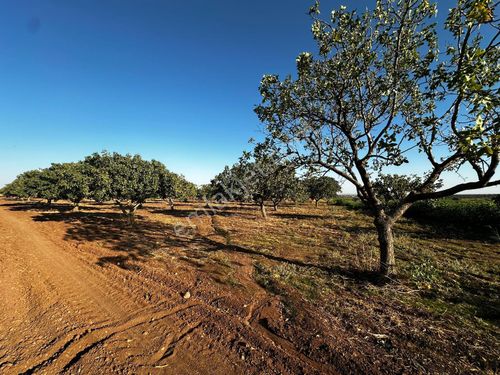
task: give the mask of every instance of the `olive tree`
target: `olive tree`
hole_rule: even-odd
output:
[[[341,190],[341,186],[334,178],[327,176],[322,176],[318,177],[311,177],[307,178],[304,182],[307,188],[308,194],[310,199],[314,200],[317,208],[318,202],[322,199],[330,199],[336,197]]]
[[[385,275],[395,272],[393,225],[414,202],[500,184],[494,176],[499,162],[500,139],[499,58],[498,27],[494,16],[495,6],[488,0],[459,0],[442,25],[435,25],[436,6],[427,0],[379,0],[373,9],[360,13],[341,7],[322,18],[318,1],[310,10],[313,37],[318,47],[317,53],[302,52],[297,59],[297,76],[281,78],[276,75],[264,75],[260,87],[262,102],[256,109],[259,119],[266,124],[268,143],[298,165],[313,165],[334,173],[353,184],[360,199],[372,210],[380,247],[380,272]],[[427,162],[427,169],[419,183],[389,209],[385,207],[374,186],[376,176],[389,168],[395,169],[418,159]],[[433,186],[445,172],[456,171],[460,168],[468,168],[474,177],[468,181],[434,191]],[[437,36],[439,31],[448,36],[441,51]]]

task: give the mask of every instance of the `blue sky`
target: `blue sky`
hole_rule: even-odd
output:
[[[314,49],[310,34],[310,21],[306,13],[310,2],[303,0],[249,1],[205,0],[142,1],[107,0],[2,0],[0,4],[0,186],[10,181],[21,171],[48,166],[52,162],[76,161],[93,152],[104,150],[135,153],[164,162],[172,170],[182,174],[195,183],[206,183],[227,164],[234,164],[244,148],[248,148],[248,138],[259,136],[259,122],[252,109],[260,100],[258,86],[263,73],[293,73],[295,66],[295,58],[300,52]],[[342,1],[324,0],[321,7],[328,11],[341,5]],[[372,3],[350,1],[347,6],[363,9]],[[446,11],[451,5],[442,3],[440,7]]]

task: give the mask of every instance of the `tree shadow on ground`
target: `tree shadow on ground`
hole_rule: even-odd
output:
[[[64,212],[73,211],[75,206],[71,204],[67,203],[60,203],[54,202],[50,204],[44,202],[36,201],[31,202],[26,202],[4,203],[0,204],[0,206],[7,207],[12,211],[21,211],[44,212],[51,211]],[[79,208],[80,211],[99,211],[109,209],[109,207],[101,206],[103,207],[97,206],[88,207],[84,205],[80,205]]]
[[[174,226],[158,222],[148,220],[138,214],[135,220],[135,224],[131,225],[127,222],[122,214],[110,212],[68,212],[64,213],[42,213],[34,217],[34,221],[42,222],[47,221],[63,222],[70,225],[66,231],[65,239],[84,243],[89,242],[97,243],[104,248],[118,253],[117,255],[102,257],[97,261],[100,266],[110,263],[130,270],[131,263],[145,261],[154,251],[166,248],[176,248],[197,245],[196,241],[184,239],[175,235]]]
[[[199,260],[216,251],[245,254],[254,258],[264,258],[272,261],[291,264],[296,266],[314,268],[332,274],[336,274],[364,283],[383,283],[387,280],[370,271],[338,266],[328,266],[297,259],[292,259],[267,253],[263,253],[251,248],[221,242],[213,238],[216,234],[202,235],[192,228],[187,227],[179,234],[173,225],[147,219],[139,214],[135,220],[135,224],[129,225],[121,213],[105,212],[72,212],[48,213],[44,212],[34,217],[34,221],[42,222],[47,221],[63,222],[69,225],[66,231],[65,239],[83,243],[92,242],[118,254],[100,257],[97,262],[100,266],[111,264],[129,270],[136,269],[140,262],[146,261],[157,251],[164,251],[181,259],[191,261],[194,265],[199,264]]]
[[[166,215],[175,217],[180,218],[184,218],[204,216],[212,216],[216,215],[226,217],[236,216],[241,217],[255,217],[260,215],[254,206],[253,210],[255,214],[251,213],[250,208],[246,208],[244,213],[237,211],[240,209],[232,207],[222,208],[219,207],[213,208],[201,206],[186,209],[182,208],[176,208],[175,210],[171,210],[168,208],[163,209],[155,208],[148,208],[149,212],[156,214]]]
[[[308,214],[288,213],[282,213],[274,211],[271,211],[270,217],[271,216],[278,217],[284,219],[294,219],[301,220],[320,219],[326,219],[330,217],[329,215]]]

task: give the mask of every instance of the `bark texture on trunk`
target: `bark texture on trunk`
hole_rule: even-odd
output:
[[[392,229],[393,223],[389,219],[381,217],[377,217],[375,220],[375,225],[377,229],[379,245],[380,249],[380,273],[387,276],[396,273],[395,265],[394,242],[393,233]]]
[[[135,224],[135,214],[136,210],[140,207],[141,203],[133,204],[124,204],[117,200],[115,201],[120,208],[123,213],[126,217],[127,218],[127,222],[131,225]]]
[[[263,218],[266,219],[267,219],[267,215],[265,207],[265,204],[263,203],[261,203],[260,206],[261,213]]]

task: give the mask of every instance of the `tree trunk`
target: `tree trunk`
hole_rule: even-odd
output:
[[[319,200],[315,200],[315,207],[318,207],[318,204]]]
[[[168,198],[168,203],[170,207],[170,210],[173,210],[171,211],[175,210],[174,203],[173,199],[172,198]]]
[[[277,211],[278,206],[277,203],[273,203],[273,210],[276,211]]]
[[[134,205],[134,204],[127,205],[122,203],[118,200],[114,200],[120,208],[123,213],[126,216],[128,224],[133,225],[135,222],[135,213],[137,209],[140,205],[140,203]]]
[[[377,217],[375,220],[375,225],[377,229],[378,234],[378,238],[380,250],[380,274],[387,276],[395,273],[396,270],[395,265],[394,242],[392,229],[393,223],[389,219],[381,217]]]
[[[47,204],[49,207],[52,203],[52,200],[53,199],[49,198],[47,200]]]
[[[262,216],[265,219],[267,219],[267,215],[264,202],[260,203],[260,208]]]

